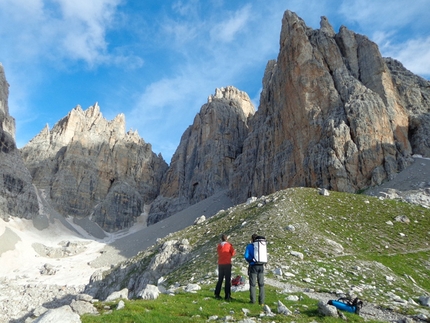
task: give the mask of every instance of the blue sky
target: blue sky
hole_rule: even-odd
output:
[[[297,13],[311,28],[319,28],[320,16],[326,16],[337,33],[341,24],[356,32],[367,36],[378,44],[383,56],[389,56],[398,59],[410,70],[426,79],[430,79],[430,0],[415,0],[407,3],[403,0],[360,0],[354,1],[330,0],[257,0],[251,1],[231,0],[0,0],[0,57],[9,85],[9,112],[16,120],[16,139],[18,147],[22,147],[48,124],[50,128],[78,104],[85,110],[97,101],[105,118],[111,120],[119,113],[125,113],[127,129],[137,130],[140,136],[169,163],[183,133],[217,87],[232,85],[248,93],[257,108],[264,69],[268,60],[276,58],[279,50],[279,37],[283,12],[288,9]]]

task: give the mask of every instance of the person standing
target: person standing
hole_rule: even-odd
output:
[[[253,234],[251,238],[251,242],[246,247],[244,258],[249,264],[248,268],[248,272],[250,287],[250,303],[255,303],[256,299],[256,288],[257,282],[259,289],[259,296],[258,300],[260,305],[264,305],[265,298],[264,283],[264,264],[259,264],[255,262],[254,251],[254,243],[258,236],[257,234]]]
[[[220,237],[222,241],[218,244],[217,248],[218,258],[218,281],[215,290],[215,299],[221,299],[220,293],[223,281],[225,279],[225,300],[231,300],[231,278],[232,262],[232,258],[236,253],[234,248],[232,244],[226,240],[229,238],[224,234]]]

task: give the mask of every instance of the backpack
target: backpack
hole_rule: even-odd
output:
[[[261,236],[258,236],[254,241],[253,243],[254,247],[254,260],[256,264],[263,264],[267,263],[268,259],[267,254],[267,243],[265,237]]]
[[[232,279],[231,284],[234,286],[243,285],[244,283],[244,278],[239,275],[236,276],[236,277]]]
[[[357,314],[358,314],[358,316],[360,311],[363,306],[363,302],[358,298],[354,298],[356,299],[352,300],[348,298],[340,298],[337,300],[329,300],[327,304],[335,306],[337,309]]]

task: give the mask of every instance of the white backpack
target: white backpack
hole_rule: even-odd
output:
[[[265,237],[261,236],[258,236],[254,241],[253,243],[254,247],[254,259],[256,264],[263,264],[267,263],[268,259],[267,250],[267,243]]]

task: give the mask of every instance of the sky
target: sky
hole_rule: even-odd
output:
[[[326,16],[337,33],[342,24],[354,32],[365,35],[378,44],[382,55],[399,59],[407,69],[430,80],[430,0],[415,0],[407,3],[403,0],[284,0],[63,0],[0,0],[0,59],[9,85],[9,114],[16,119],[16,142],[20,149],[47,125],[51,128],[79,104],[84,110],[98,102],[103,116],[109,121],[122,112],[126,117],[126,130],[137,130],[144,141],[151,144],[153,152],[162,155],[168,164],[185,131],[209,96],[215,93],[215,89],[231,85],[248,94],[257,109],[264,70],[269,59],[276,59],[279,49],[279,39],[283,14],[287,9],[295,12],[310,28],[318,29],[321,16]]]

